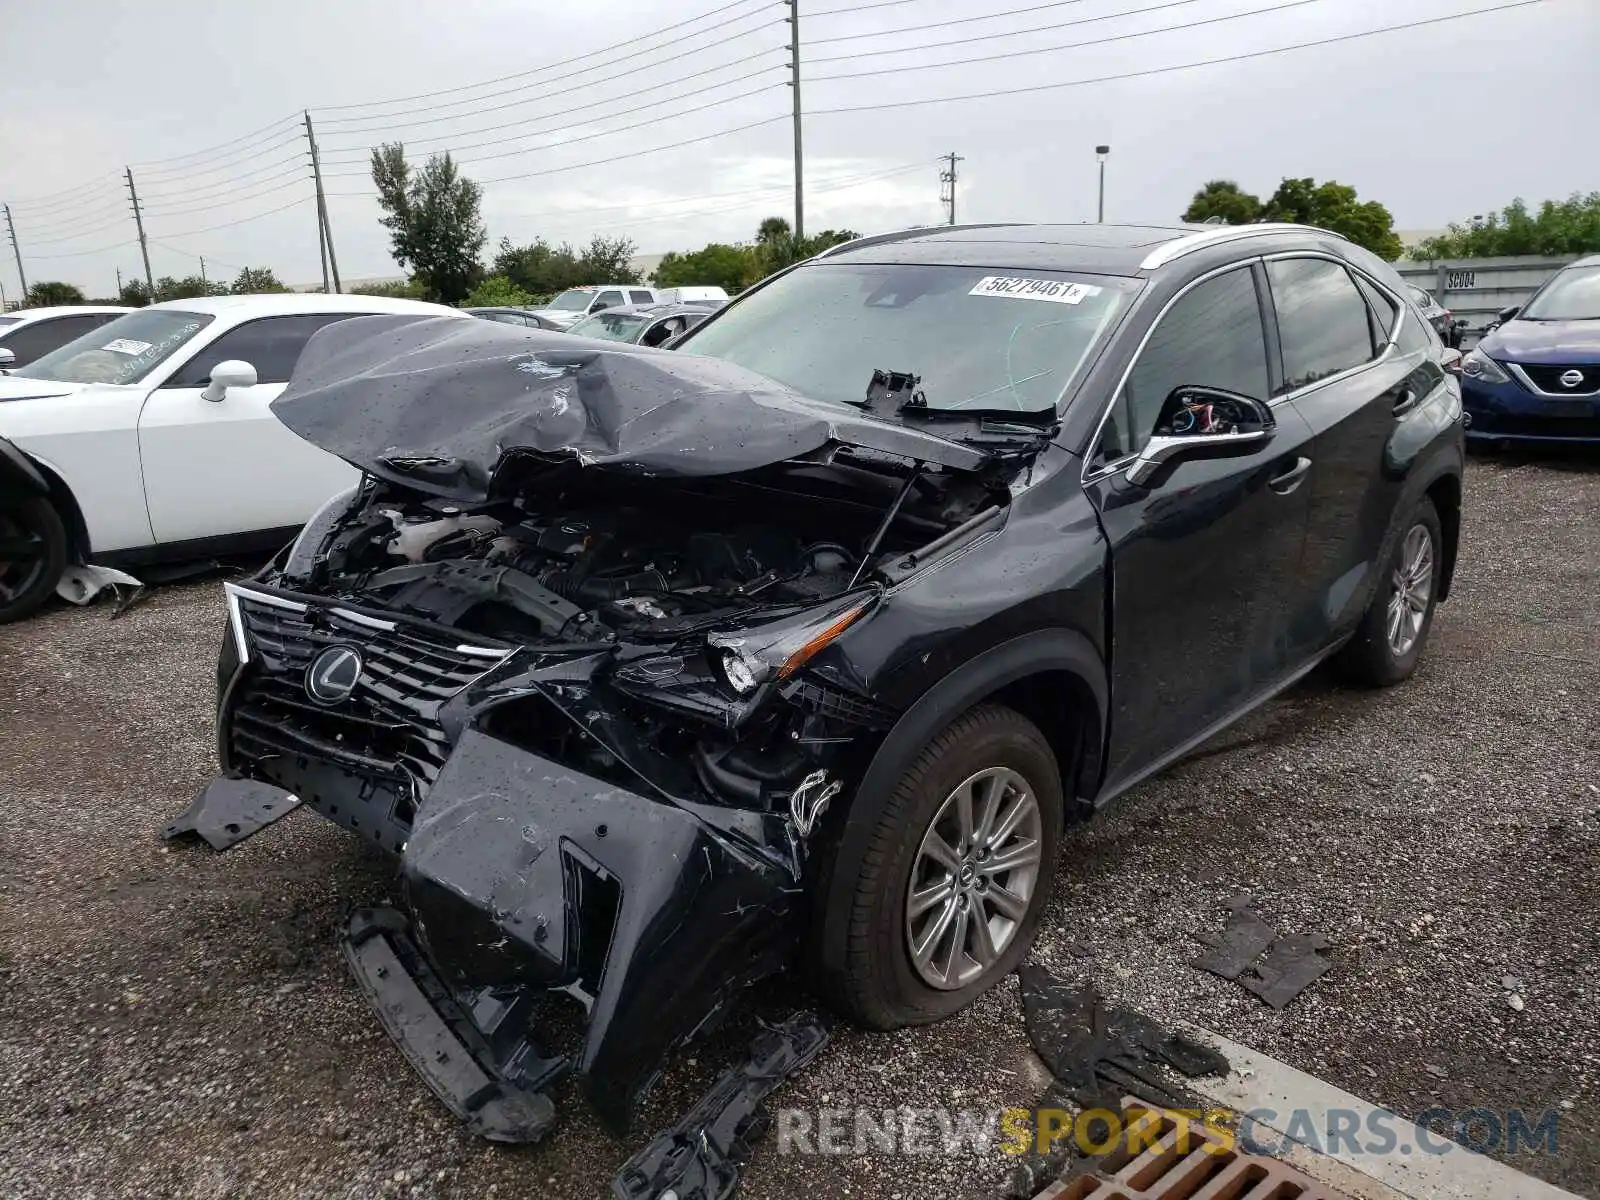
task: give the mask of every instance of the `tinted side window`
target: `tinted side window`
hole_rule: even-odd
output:
[[[1168,395],[1178,386],[1201,385],[1225,389],[1266,401],[1269,387],[1266,348],[1257,293],[1249,267],[1241,267],[1200,283],[1182,296],[1160,319],[1133,368],[1102,435],[1101,460],[1108,461],[1139,451],[1148,441]]]
[[[607,290],[600,293],[590,311],[597,311],[604,308],[619,306],[624,303],[621,291],[617,290]]]
[[[1375,349],[1380,352],[1388,340],[1400,310],[1399,304],[1365,277],[1357,273],[1352,273],[1359,290],[1367,303],[1372,320],[1372,332]]]
[[[1376,352],[1367,303],[1350,275],[1342,266],[1324,259],[1286,259],[1267,263],[1279,328],[1285,378],[1278,392],[1288,392],[1371,360]]]
[[[649,291],[632,290],[629,293],[630,301],[635,304],[649,304],[654,302],[654,297]]]
[[[507,313],[488,313],[483,315],[493,322],[525,327],[527,323],[523,318],[515,314]]]
[[[259,384],[287,382],[306,344],[312,335],[324,326],[359,314],[318,313],[265,318],[245,323],[223,334],[176,372],[166,387],[203,387],[209,382],[212,369],[219,363],[228,360],[241,360],[255,367]]]
[[[42,355],[60,347],[104,323],[105,318],[94,314],[87,314],[80,316],[66,316],[28,324],[0,338],[0,345],[12,351],[15,356],[15,366],[27,365]]]

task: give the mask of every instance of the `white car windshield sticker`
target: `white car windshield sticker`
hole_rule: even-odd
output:
[[[105,351],[137,357],[149,351],[152,344],[147,342],[123,338],[119,338],[106,343],[101,349]]]
[[[1027,299],[1076,305],[1086,297],[1098,295],[1102,289],[1097,286],[1056,280],[1000,276],[986,276],[979,280],[970,291],[969,295]]]

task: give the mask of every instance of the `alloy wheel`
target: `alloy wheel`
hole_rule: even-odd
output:
[[[1402,658],[1412,650],[1419,639],[1432,597],[1435,553],[1431,533],[1425,525],[1418,523],[1409,530],[1403,541],[1398,562],[1392,574],[1386,628],[1390,651],[1397,658]]]
[[[1039,876],[1042,829],[1039,801],[1026,779],[1011,768],[990,767],[967,778],[943,801],[917,847],[906,898],[905,932],[910,959],[919,977],[932,988],[951,991],[968,985],[993,966],[1015,938],[1031,904]]]

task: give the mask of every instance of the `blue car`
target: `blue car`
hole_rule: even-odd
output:
[[[1481,443],[1600,443],[1600,254],[1577,261],[1553,275],[1522,308],[1503,310],[1500,324],[1464,356],[1461,365],[1463,403],[1468,440]]]

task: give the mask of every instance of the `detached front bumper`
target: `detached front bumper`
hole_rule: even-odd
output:
[[[1500,442],[1600,444],[1600,395],[1572,396],[1548,396],[1536,394],[1514,378],[1505,383],[1489,384],[1463,375],[1462,382],[1463,407],[1467,418],[1465,433],[1468,439],[1481,442]]]

